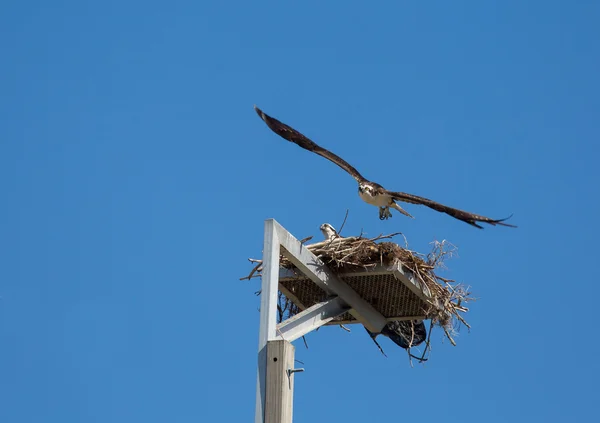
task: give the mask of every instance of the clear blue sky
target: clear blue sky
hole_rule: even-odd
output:
[[[319,236],[318,226],[325,221],[339,227],[347,207],[350,211],[345,234],[404,231],[414,249],[428,251],[430,241],[448,239],[459,248],[459,257],[449,262],[446,275],[470,284],[479,301],[470,310],[471,333],[462,330],[454,348],[436,331],[431,361],[410,369],[405,352],[382,338],[388,357],[383,357],[360,326],[349,334],[334,326],[309,335],[309,349],[297,343],[297,356],[307,370],[296,378],[295,422],[357,422],[410,420],[475,422],[590,421],[597,412],[600,344],[596,333],[598,282],[594,276],[598,258],[600,100],[600,3],[591,1],[415,2],[331,2],[47,1],[5,2],[0,7],[0,335],[0,422],[252,422],[254,411],[258,314],[257,281],[239,281],[250,269],[247,257],[261,257],[263,219],[273,217],[298,237]],[[253,104],[305,133],[390,189],[411,192],[495,218],[513,214],[518,229],[488,227],[482,231],[430,210],[408,205],[414,221],[399,215],[380,223],[376,209],[358,199],[355,182],[339,168],[275,136],[255,115]]]

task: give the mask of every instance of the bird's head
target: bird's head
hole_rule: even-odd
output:
[[[374,189],[375,188],[371,185],[367,183],[359,183],[359,187],[358,188],[360,193],[372,194]]]
[[[320,229],[326,239],[331,239],[339,236],[337,232],[333,226],[328,223],[325,223],[320,226]]]

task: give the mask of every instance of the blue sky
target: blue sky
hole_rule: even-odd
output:
[[[261,256],[263,221],[272,216],[299,238],[319,234],[317,226],[326,221],[338,227],[349,208],[345,234],[404,232],[414,250],[428,251],[430,241],[447,239],[458,247],[460,256],[448,262],[446,275],[471,285],[477,300],[468,315],[472,332],[462,331],[453,348],[437,330],[430,362],[410,369],[405,353],[383,338],[384,358],[358,325],[349,334],[333,326],[308,336],[309,349],[298,343],[296,356],[307,370],[296,378],[295,422],[431,420],[503,422],[589,420],[596,414],[599,342],[594,330],[599,289],[594,276],[597,258],[600,113],[599,3],[590,1],[416,2],[274,2],[110,1],[5,2],[0,8],[0,193],[0,422],[155,422],[252,421],[254,415],[256,350],[258,341],[258,281],[238,281],[251,270],[246,258]],[[414,221],[399,215],[380,223],[376,209],[360,202],[353,179],[335,166],[277,137],[255,116],[253,103],[347,159],[365,175],[391,189],[411,192],[494,218],[513,214],[517,229],[487,227],[483,232],[432,210],[408,205]]]

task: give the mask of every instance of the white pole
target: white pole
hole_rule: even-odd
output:
[[[272,218],[265,221],[264,236],[263,261],[260,314],[259,342],[258,351],[258,368],[255,423],[265,423],[265,419],[267,387],[267,347],[268,341],[275,340],[276,336],[278,287],[279,271],[280,244],[275,226],[275,222]]]
[[[282,340],[268,341],[267,346],[267,368],[266,389],[265,423],[292,423],[294,382],[294,354],[295,348],[290,342]]]

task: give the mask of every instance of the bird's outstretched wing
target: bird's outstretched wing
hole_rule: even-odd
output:
[[[346,171],[356,180],[360,183],[366,180],[356,169],[344,160],[335,154],[321,147],[305,136],[291,127],[268,115],[256,106],[254,108],[259,116],[268,126],[271,130],[283,138],[298,145],[302,148],[317,154],[331,161]]]
[[[483,229],[477,222],[487,223],[494,226],[498,225],[510,227],[517,227],[514,225],[502,223],[513,215],[503,219],[493,219],[447,206],[446,206],[426,198],[402,192],[393,192],[383,189],[384,193],[389,195],[396,200],[409,203],[423,205],[439,212],[445,213],[453,217],[478,228]]]

